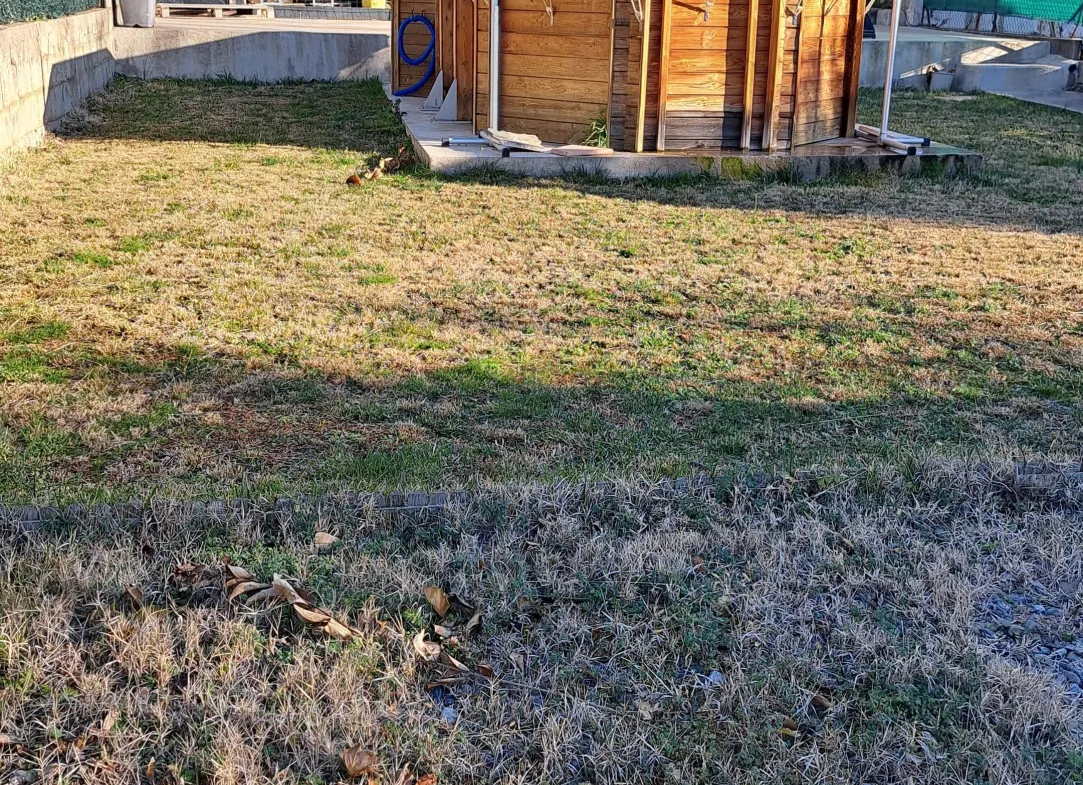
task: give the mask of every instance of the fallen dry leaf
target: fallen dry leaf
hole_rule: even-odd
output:
[[[462,672],[466,673],[470,673],[470,668],[460,661],[444,650],[439,655],[442,662]]]
[[[441,588],[434,586],[429,586],[424,589],[424,596],[437,614],[441,618],[445,617],[450,609],[450,600],[448,596]]]
[[[116,724],[118,717],[118,713],[113,709],[109,709],[102,720],[100,729],[102,733],[109,733]]]
[[[293,604],[293,606],[296,613],[301,619],[311,624],[320,625],[325,624],[332,619],[331,615],[321,609],[308,606],[304,603],[299,601]]]
[[[143,608],[144,594],[142,589],[134,585],[129,585],[125,587],[125,591],[134,608],[137,610]]]
[[[0,733],[0,746],[12,745],[15,743],[10,735],[2,733]]]
[[[519,653],[513,653],[509,655],[509,657],[515,670],[521,674],[525,674],[525,657]]]
[[[332,617],[325,624],[323,628],[324,633],[338,640],[348,640],[352,638],[357,634],[356,631],[342,623]]]
[[[350,175],[346,180],[346,184],[350,186],[356,186],[362,184],[362,179],[356,173]]]
[[[242,595],[268,588],[268,584],[261,583],[253,581],[240,581],[235,583],[231,581],[228,585],[232,586],[228,596],[229,601],[233,601]]]
[[[484,664],[478,664],[476,667],[477,672],[484,677],[489,678],[493,678],[495,674],[494,669],[490,665]]]
[[[242,581],[255,581],[255,576],[245,569],[227,562],[224,562],[223,566],[226,572],[234,579]]]
[[[339,538],[327,532],[317,532],[315,535],[314,541],[318,551],[322,552],[331,550],[335,544],[339,541]]]
[[[471,637],[481,633],[483,624],[481,611],[477,611],[470,619],[465,626],[465,634],[467,637]]]
[[[436,775],[432,773],[426,773],[416,780],[415,785],[437,785],[438,780]]]
[[[437,660],[443,648],[438,643],[426,640],[426,630],[422,630],[413,637],[413,646],[415,650],[422,659],[429,661]]]
[[[454,637],[454,632],[451,628],[438,624],[433,627],[436,634],[442,638],[448,639]]]
[[[373,773],[380,765],[379,757],[375,754],[362,748],[360,744],[343,749],[341,756],[342,761],[349,776],[354,778]]]

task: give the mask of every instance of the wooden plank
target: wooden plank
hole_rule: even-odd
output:
[[[770,41],[768,51],[768,76],[764,127],[762,141],[762,149],[770,151],[776,148],[776,131],[779,114],[779,106],[781,99],[782,67],[782,56],[784,40],[784,29],[785,0],[772,0],[772,8]]]
[[[665,131],[666,103],[668,90],[670,47],[671,17],[671,10],[674,0],[661,0],[662,7],[659,80],[657,137],[656,150],[665,151]]]
[[[630,4],[622,0],[613,0],[614,16],[613,39],[610,68],[611,73],[610,94],[607,127],[610,148],[623,149],[625,130],[625,123],[627,80],[627,54],[629,30]]]
[[[501,108],[500,130],[516,133],[527,133],[534,134],[549,142],[563,144],[572,144],[584,142],[586,134],[586,128],[581,124],[564,123],[506,116]]]
[[[670,12],[671,16],[671,24],[674,29],[681,28],[693,28],[702,30],[732,28],[735,24],[743,29],[745,21],[748,17],[749,7],[745,3],[729,5],[720,3],[716,3],[711,7],[708,19],[704,20],[704,7],[700,5],[692,5],[681,0],[677,0],[673,4]]]
[[[802,51],[809,43],[804,33],[806,18],[803,13],[796,19],[797,29],[797,37],[795,49],[793,53],[794,67],[794,74],[785,74],[784,62],[779,64],[783,80],[791,80],[797,84],[796,93],[800,93],[800,81],[797,75],[801,72]],[[802,113],[794,100],[792,104],[791,116],[787,124],[791,128],[790,138],[793,139],[793,129],[799,117]]]
[[[457,81],[457,110],[456,117],[460,120],[470,119],[473,115],[475,30],[474,7],[477,0],[455,0],[454,39],[455,63],[455,74]]]
[[[596,60],[585,61],[570,57],[543,57],[520,54],[512,55],[502,52],[500,62],[501,76],[543,76],[547,78],[562,78],[580,82],[597,82],[609,84],[610,78],[608,61]]]
[[[437,0],[437,22],[436,73],[444,72],[444,89],[447,90],[450,86],[452,80],[456,78],[455,67],[456,63],[454,38],[455,28],[455,0]]]
[[[391,84],[393,92],[401,89],[401,85],[399,73],[399,65],[400,59],[398,55],[397,46],[398,27],[401,22],[400,11],[400,0],[391,0],[391,16],[392,28],[391,51]]]
[[[611,27],[611,18],[608,14],[560,13],[560,23],[549,26],[549,16],[544,12],[514,11],[505,12],[501,9],[501,33],[524,33],[534,35],[568,36],[570,30],[574,30],[575,34],[601,36],[608,39]]]
[[[596,36],[576,35],[552,36],[535,36],[531,34],[501,32],[501,53],[512,55],[518,54],[540,56],[573,56],[582,60],[608,60],[610,55],[604,41]],[[489,54],[489,39],[485,37],[478,41],[479,50]]]
[[[478,113],[477,81],[478,39],[477,31],[478,23],[477,19],[479,12],[479,0],[475,0],[472,4],[471,30],[471,35],[473,40],[471,85],[470,119],[473,133],[477,134],[479,130],[477,125]]]
[[[553,100],[549,98],[529,98],[501,95],[501,113],[508,117],[514,117],[522,119],[544,120],[556,122],[587,125],[605,111],[606,103]]]
[[[843,129],[844,136],[851,137],[855,134],[860,78],[860,66],[862,57],[864,9],[863,3],[858,0],[839,0],[839,2],[849,2],[851,7],[848,17],[851,25],[850,33],[851,49],[848,55],[849,69],[846,79],[845,98],[845,111]]]
[[[639,87],[635,147],[635,152],[643,152],[644,148],[646,113],[647,104],[648,74],[650,46],[652,4],[653,0],[642,0],[643,21],[642,28],[642,42],[639,63]]]
[[[746,49],[744,69],[744,91],[742,103],[742,124],[740,140],[740,145],[743,150],[751,149],[751,131],[753,116],[753,105],[756,65],[756,43],[758,28],[759,6],[759,0],[747,0],[750,4],[746,34]]]
[[[592,13],[609,15],[612,10],[612,0],[553,0],[552,5],[554,9],[554,22],[557,23],[557,17],[567,13]],[[545,14],[545,3],[541,0],[501,0],[500,4],[501,14],[516,11],[525,11]]]

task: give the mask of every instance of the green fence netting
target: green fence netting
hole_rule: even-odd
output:
[[[1020,17],[1040,21],[1083,23],[1083,2],[1079,0],[925,0],[924,8],[930,10],[953,11],[970,13]]]
[[[54,18],[100,7],[100,0],[0,0],[0,24],[48,18]]]

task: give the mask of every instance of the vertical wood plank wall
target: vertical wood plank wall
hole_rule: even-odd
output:
[[[750,149],[761,149],[767,99],[772,14],[779,8],[772,0],[759,0],[755,20],[748,20],[750,0],[717,0],[704,20],[704,4],[683,0],[645,0],[649,21],[646,38],[628,0],[552,0],[554,15],[551,27],[543,0],[502,0],[501,129],[536,134],[547,142],[583,142],[592,121],[606,116],[613,149],[634,150],[640,133],[645,151],[655,149],[659,117],[663,10],[668,2],[670,17],[665,140],[667,150],[735,149],[741,146],[748,43],[756,41],[750,124]],[[797,20],[787,12],[780,32],[783,51],[775,141],[778,149],[849,135],[860,49],[857,0],[805,0]],[[474,45],[473,116],[476,130],[488,127],[490,0],[473,0],[476,5],[476,41]],[[405,14],[436,10],[437,0],[395,0]],[[402,67],[398,82],[407,84],[418,75]],[[646,46],[646,73],[641,59]]]
[[[609,145],[614,149],[620,150],[625,149],[624,143],[627,124],[629,77],[628,71],[629,63],[629,25],[638,25],[632,13],[630,3],[618,1],[614,5],[614,16],[612,74],[608,125]]]
[[[653,0],[650,9],[647,79],[643,150],[654,150],[658,127],[659,85],[663,6],[670,2],[669,71],[667,81],[665,138],[667,150],[740,148],[744,106],[745,70],[747,57],[749,0],[718,0],[710,10],[709,19],[703,20],[704,4],[682,0]],[[769,48],[773,2],[760,0],[755,25],[756,53],[753,78],[753,96],[750,131],[752,150],[761,149],[770,55]],[[796,22],[788,15],[782,31],[785,62],[781,79],[781,95],[776,136],[779,149],[789,148],[798,90],[794,68],[801,15]],[[638,21],[629,10],[628,60],[625,121],[622,150],[634,150],[638,121],[643,38]],[[628,0],[617,0],[617,18],[621,16],[621,5],[629,5]],[[833,96],[833,88],[828,85],[826,95]],[[852,0],[836,0],[849,6]]]
[[[457,120],[472,120],[474,109],[474,79],[475,37],[476,23],[474,15],[477,0],[455,0],[454,53],[455,68],[454,75],[457,81]]]
[[[608,117],[613,39],[613,0],[552,0],[554,11],[552,26],[542,0],[501,0],[501,61],[500,130],[536,134],[544,141],[558,143],[580,143],[586,138],[592,121]],[[482,1],[478,9],[476,79],[477,111],[475,123],[479,129],[488,127],[489,7]]]
[[[665,145],[668,150],[699,148],[739,147],[742,120],[746,46],[749,4],[746,0],[718,0],[705,15],[705,6],[676,0],[667,0],[670,6],[669,72],[666,92]],[[757,73],[754,85],[753,117],[758,110],[762,115],[767,76]]]
[[[845,136],[846,117],[849,100],[846,81],[851,44],[849,35],[852,12],[852,0],[805,0],[801,21],[799,56],[787,55],[787,71],[795,74],[797,103],[795,108],[792,144],[797,145]]]
[[[437,26],[437,0],[392,0],[393,47],[396,47],[397,33],[401,20],[417,14],[423,15]],[[411,66],[401,62],[396,48],[392,49],[392,90],[408,88],[417,82],[425,72],[428,61],[417,66]],[[408,54],[414,57],[420,55],[428,44],[431,36],[421,23],[410,25],[405,35],[404,46]],[[419,92],[422,96],[426,95],[432,84],[434,78],[430,78]],[[434,73],[439,70],[439,65]]]

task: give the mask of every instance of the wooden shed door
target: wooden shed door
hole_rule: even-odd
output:
[[[587,138],[593,121],[608,122],[613,25],[613,0],[550,0],[551,18],[543,0],[501,0],[500,130],[538,135],[546,143],[581,143]],[[482,1],[478,7],[477,69],[478,127],[486,127],[489,71],[489,40],[488,5]]]
[[[749,0],[720,0],[711,4],[682,0],[659,0],[664,3],[662,40],[663,98],[664,113],[660,116],[659,146],[667,150],[705,148],[740,147],[745,79],[746,46],[750,5]],[[755,75],[761,124],[767,75],[765,59]],[[762,36],[762,48],[766,48],[770,31],[769,15]],[[762,0],[762,5],[771,6],[770,0]]]
[[[855,0],[804,0],[802,12],[800,16],[797,58],[793,66],[796,76],[796,90],[797,102],[794,110],[792,142],[797,145],[837,138],[846,135],[848,100],[848,65],[852,60],[849,53],[854,45],[853,25],[861,22],[854,19]]]

